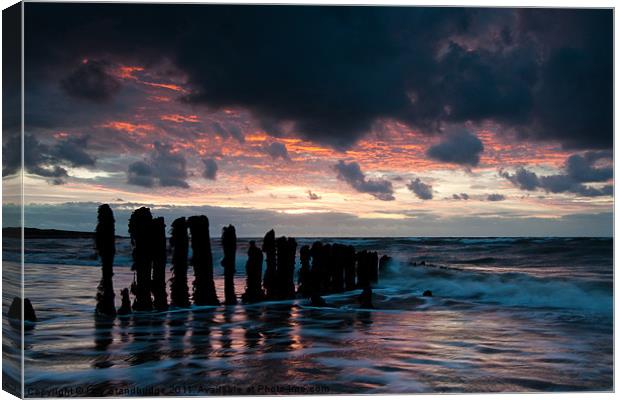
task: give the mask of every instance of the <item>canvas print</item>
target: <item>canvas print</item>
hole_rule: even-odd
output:
[[[3,389],[21,397],[75,397],[530,392],[613,391],[613,9],[78,3],[24,2],[3,11],[3,340]]]

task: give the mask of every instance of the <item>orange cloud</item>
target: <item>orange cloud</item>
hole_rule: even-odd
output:
[[[196,115],[191,115],[171,114],[166,114],[168,115],[164,115],[160,116],[160,119],[164,121],[169,121],[178,123],[187,122],[196,123],[200,122],[200,121]]]
[[[143,84],[154,87],[163,88],[171,90],[178,92],[185,92],[185,89],[178,85],[173,84],[161,83],[149,82],[143,81],[139,81]]]
[[[100,125],[97,127],[107,128],[130,133],[149,132],[154,131],[155,127],[150,124],[134,124],[129,122],[121,121],[112,121],[105,124]]]
[[[119,78],[124,79],[130,79],[135,80],[139,79],[134,75],[134,73],[143,71],[144,69],[143,67],[137,66],[121,66],[116,72],[116,74]]]
[[[149,96],[148,99],[153,101],[160,102],[170,102],[172,99],[170,97],[166,96]]]
[[[175,84],[167,83],[150,82],[139,79],[136,75],[136,73],[145,71],[144,67],[138,66],[120,66],[114,73],[118,78],[123,79],[128,79],[133,80],[142,84],[153,87],[162,88],[179,92],[186,92],[181,86]]]

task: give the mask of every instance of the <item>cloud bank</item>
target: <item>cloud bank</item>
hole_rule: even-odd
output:
[[[512,174],[501,169],[499,174],[521,190],[534,191],[540,189],[552,193],[573,193],[580,196],[589,197],[609,196],[613,195],[613,184],[607,184],[597,187],[585,183],[607,182],[613,178],[613,167],[610,163],[613,155],[610,151],[595,151],[582,154],[574,154],[568,157],[564,166],[564,173],[560,174],[541,176],[521,166]],[[601,167],[595,164],[601,160],[609,162]]]
[[[334,166],[338,179],[346,182],[358,192],[371,194],[373,196],[378,200],[389,201],[395,200],[393,187],[390,181],[383,179],[368,179],[362,171],[360,165],[356,162],[347,163],[341,160]]]

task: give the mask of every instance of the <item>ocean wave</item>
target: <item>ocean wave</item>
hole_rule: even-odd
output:
[[[519,272],[490,272],[472,271],[446,266],[431,265],[417,266],[395,263],[398,273],[386,274],[382,286],[387,287],[391,285],[419,294],[426,290],[431,290],[436,297],[498,305],[541,308],[562,308],[604,313],[611,313],[613,306],[613,287],[612,282],[574,279],[552,278],[542,278]]]

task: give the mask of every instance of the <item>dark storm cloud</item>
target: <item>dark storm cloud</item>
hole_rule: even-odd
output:
[[[308,199],[313,200],[317,200],[322,199],[320,198],[322,197],[315,193],[310,190],[307,191]]]
[[[393,193],[393,187],[390,181],[383,179],[369,179],[365,176],[357,162],[353,162],[347,163],[341,160],[334,166],[338,179],[346,182],[354,188],[358,192],[371,194],[376,198],[385,201],[390,201],[395,200]]]
[[[535,92],[534,113],[534,125],[529,134],[537,138],[558,139],[568,148],[611,148],[613,137],[612,128],[613,87],[612,83],[613,69],[613,14],[604,10],[559,10],[554,14],[551,9],[538,12],[531,10],[520,10],[520,27],[523,34],[541,43],[546,50],[545,62],[540,65],[540,84]],[[563,23],[557,24],[547,22],[552,19]]]
[[[523,190],[533,191],[537,189],[540,185],[540,181],[536,173],[530,171],[520,166],[512,176],[507,171],[500,171],[500,176],[501,176],[507,179],[516,186]]]
[[[160,186],[172,186],[184,188],[188,188],[190,186],[185,181],[188,175],[186,171],[186,159],[180,154],[171,152],[171,146],[158,142],[154,143],[155,150],[152,156],[152,165],[159,180]]]
[[[601,182],[606,182],[613,178],[613,169],[611,165],[612,153],[608,151],[593,151],[582,154],[575,154],[568,157],[564,165],[564,173],[560,174],[541,176],[520,166],[513,174],[500,169],[500,175],[522,190],[533,191],[539,189],[553,193],[564,193],[568,192],[587,197],[608,196],[613,194],[613,185],[605,185],[599,188],[586,185],[586,183]],[[607,160],[607,165],[596,166],[596,162]]]
[[[144,161],[138,161],[129,165],[128,170],[128,183],[131,184],[146,187],[153,187],[155,184],[154,172],[152,167]]]
[[[426,184],[422,182],[419,178],[412,180],[408,185],[407,183],[407,188],[412,192],[419,198],[423,200],[429,200],[433,198],[432,187],[430,184]]]
[[[67,94],[77,98],[97,102],[101,102],[109,99],[120,90],[120,82],[106,71],[107,63],[100,61],[91,61],[85,60],[72,72],[66,78],[61,81],[61,85]]]
[[[45,178],[50,178],[48,182],[56,185],[65,183],[65,178],[69,177],[66,167],[83,167],[94,166],[96,161],[86,150],[89,138],[87,136],[70,138],[65,140],[61,140],[51,145],[44,144],[32,135],[26,134],[24,138],[24,165],[27,173],[38,175]],[[19,134],[11,134],[3,146],[3,176],[9,176],[17,173],[21,167],[21,142]]]
[[[5,143],[3,143],[2,156],[3,154],[3,177],[6,176],[12,175],[18,172],[21,166],[21,135],[18,133],[12,134],[6,139],[7,136],[5,132]],[[32,140],[32,138],[29,134],[26,138],[28,140]],[[33,143],[38,146],[38,142]],[[31,142],[30,146],[34,145]]]
[[[275,160],[276,159],[280,158],[284,160],[288,160],[290,159],[288,151],[286,147],[283,143],[277,142],[272,142],[272,143],[264,145],[263,150]]]
[[[470,166],[477,166],[480,160],[480,155],[484,149],[483,144],[477,136],[467,131],[461,131],[449,133],[447,137],[441,142],[432,146],[428,149],[426,154],[431,158],[439,161],[456,164]]]
[[[71,137],[65,140],[58,142],[54,147],[52,153],[57,159],[68,161],[73,167],[93,166],[95,163],[95,158],[88,154],[85,150],[90,139],[89,135],[81,137]]]
[[[22,74],[22,41],[14,39],[20,37],[22,32],[22,20],[21,3],[17,3],[3,10],[3,26],[2,30],[4,38],[2,45],[3,62],[2,71],[2,129],[5,139],[9,133],[14,134],[21,130]]]
[[[128,166],[127,181],[130,184],[147,187],[153,187],[156,183],[160,186],[165,187],[172,187],[189,188],[189,184],[186,181],[188,174],[186,168],[186,160],[181,154],[173,153],[170,145],[159,142],[155,142],[153,151],[148,160],[134,162]]]
[[[506,199],[506,198],[504,195],[500,194],[492,193],[494,194],[489,194],[487,197],[487,201],[493,201],[491,202],[502,201]]]
[[[605,182],[613,177],[613,166],[610,164],[606,166],[596,167],[594,165],[597,161],[606,159],[611,161],[613,155],[611,151],[593,151],[591,152],[587,152],[582,155],[578,154],[571,155],[566,161],[565,168],[568,176],[579,182]]]
[[[368,132],[377,118],[391,118],[433,134],[441,125],[492,120],[533,140],[557,140],[569,148],[611,148],[612,138],[612,10],[604,10],[437,8],[413,7],[323,7],[281,6],[42,4],[27,4],[27,78],[33,86],[38,78],[54,76],[41,70],[68,69],[87,55],[94,59],[103,54],[148,64],[167,57],[187,76],[191,91],[184,101],[213,108],[242,107],[250,110],[261,126],[277,127],[267,133],[279,136],[281,123],[292,122],[292,133],[344,150]]]
[[[218,167],[215,159],[211,158],[210,158],[203,160],[204,166],[203,177],[206,179],[211,180],[215,180],[218,169]]]

